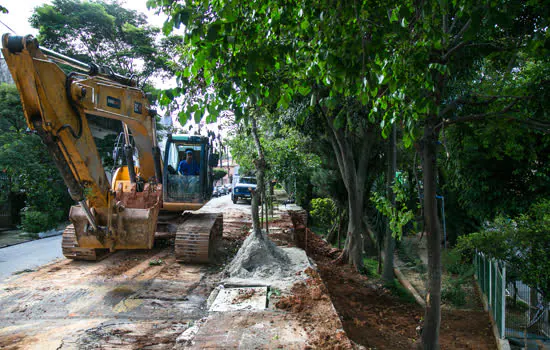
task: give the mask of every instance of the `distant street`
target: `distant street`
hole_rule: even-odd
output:
[[[32,241],[0,249],[0,284],[15,272],[21,271],[27,269],[34,269],[42,265],[62,257],[61,241],[62,235]]]

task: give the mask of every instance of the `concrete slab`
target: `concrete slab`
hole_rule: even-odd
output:
[[[200,328],[193,340],[187,343],[186,349],[202,349],[206,348],[213,349],[303,349],[308,339],[308,335],[300,321],[292,315],[279,312],[262,311],[258,312],[235,312],[213,313]]]
[[[228,288],[220,289],[217,296],[209,310],[215,312],[240,311],[244,311],[265,310],[267,303],[267,287],[245,287],[241,288]]]

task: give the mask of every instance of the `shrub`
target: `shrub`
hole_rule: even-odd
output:
[[[463,289],[462,286],[465,280],[461,278],[450,278],[443,283],[441,294],[442,300],[447,302],[456,306],[462,306],[466,304],[466,293]]]
[[[486,223],[480,232],[470,234],[466,237],[460,237],[456,248],[466,256],[473,256],[474,249],[484,253],[487,257],[499,260],[506,264],[509,278],[513,280],[520,280],[527,285],[538,290],[546,301],[550,299],[550,257],[548,253],[550,249],[550,200],[543,200],[533,204],[527,212],[513,218],[498,215],[493,221]]]
[[[21,224],[21,228],[25,231],[31,233],[36,233],[45,231],[55,227],[57,221],[55,216],[44,212],[36,211],[23,211],[22,215]]]
[[[473,272],[473,266],[470,262],[465,262],[461,253],[461,251],[453,249],[443,252],[442,257],[442,262],[444,270],[449,273],[458,275],[463,276],[471,276]]]
[[[311,210],[310,214],[314,222],[319,226],[326,228],[330,227],[332,225],[337,214],[336,206],[333,200],[329,198],[314,198],[311,202]]]

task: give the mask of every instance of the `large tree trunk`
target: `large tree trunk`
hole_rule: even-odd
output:
[[[388,145],[388,152],[387,159],[388,157],[387,178],[387,195],[393,207],[396,207],[395,195],[393,191],[392,186],[395,180],[395,174],[397,166],[396,127],[394,123],[392,133]],[[393,282],[394,276],[393,270],[394,266],[394,259],[393,259],[395,243],[395,239],[390,227],[390,222],[391,218],[388,218],[388,222],[384,245],[384,259],[383,278],[386,283]]]
[[[441,238],[436,199],[437,142],[438,138],[434,127],[428,120],[424,128],[423,145],[423,156],[422,160],[423,166],[424,204],[424,211],[426,228],[428,251],[428,285],[426,299],[425,321],[422,334],[422,345],[424,349],[439,349],[439,334],[441,318],[441,311],[440,307],[441,297],[441,249],[440,242]]]
[[[363,270],[362,250],[363,252],[363,235],[365,232],[365,227],[362,220],[363,214],[363,198],[356,192],[349,197],[349,216],[347,236],[342,255],[342,259],[346,260],[349,264],[354,266],[359,270]]]
[[[363,246],[363,239],[366,232],[366,227],[363,221],[363,214],[365,195],[365,188],[369,166],[369,162],[373,140],[373,131],[367,128],[362,129],[362,136],[353,135],[345,128],[336,128],[334,125],[334,117],[328,115],[319,105],[319,109],[325,119],[329,138],[348,196],[348,213],[349,217],[348,226],[348,232],[345,245],[340,260],[348,262],[359,270],[363,270],[363,262],[362,258]],[[362,144],[357,144],[360,139]]]

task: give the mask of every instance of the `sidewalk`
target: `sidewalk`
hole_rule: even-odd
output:
[[[28,233],[18,229],[13,229],[2,231],[0,231],[0,249],[3,248],[23,243],[35,240],[61,235],[66,224],[61,224],[55,229],[53,229],[35,234]]]
[[[8,247],[9,246],[26,242],[34,240],[27,234],[23,235],[23,231],[15,229],[10,229],[12,230],[0,231],[0,248]]]

